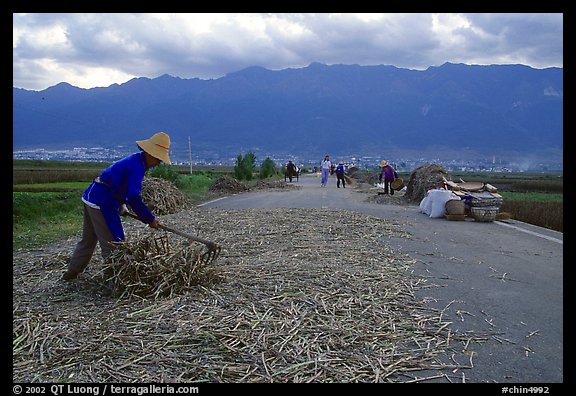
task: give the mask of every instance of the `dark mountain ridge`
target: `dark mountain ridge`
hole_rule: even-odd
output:
[[[326,65],[314,63],[305,68],[274,71],[259,67],[250,67],[214,80],[186,79],[164,75],[157,78],[135,78],[123,84],[114,84],[106,88],[81,89],[63,82],[39,92],[13,88],[13,148],[134,145],[134,141],[161,130],[170,133],[175,148],[185,148],[190,135],[196,147],[235,152],[257,148],[271,152],[299,152],[378,154],[404,151],[467,150],[486,155],[506,153],[510,155],[561,155],[563,143],[563,68],[536,69],[522,65],[500,65],[480,66],[448,63],[421,71],[398,68],[393,66]]]

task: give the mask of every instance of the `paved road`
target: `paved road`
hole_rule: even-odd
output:
[[[446,309],[445,314],[453,321],[452,328],[461,332],[469,331],[476,335],[486,335],[483,341],[471,341],[467,346],[467,353],[456,357],[458,364],[473,364],[472,368],[460,372],[466,382],[529,383],[563,383],[563,234],[512,220],[501,222],[450,221],[432,218],[420,212],[418,206],[375,204],[365,202],[366,194],[356,192],[354,188],[338,189],[332,177],[327,188],[321,188],[319,178],[304,174],[297,183],[299,190],[242,193],[206,203],[202,207],[229,209],[294,207],[301,208],[336,208],[347,209],[387,219],[393,218],[404,223],[412,238],[389,238],[389,244],[416,259],[415,273],[429,278],[428,282],[441,286],[419,290],[419,297],[429,298],[433,306]],[[422,373],[428,377],[437,373]],[[437,382],[447,382],[442,377]]]

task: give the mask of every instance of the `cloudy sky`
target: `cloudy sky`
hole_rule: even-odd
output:
[[[67,82],[80,88],[105,87],[115,83],[123,83],[135,77],[154,78],[164,74],[185,78],[217,78],[253,65],[274,70],[305,67],[313,62],[328,64],[388,65],[421,70],[447,62],[473,64],[525,64],[536,68],[563,67],[563,15],[542,13],[434,14],[356,14],[302,13],[264,14],[246,13],[224,14],[191,13],[159,14],[106,13],[33,13],[29,14],[13,14],[13,87],[41,90],[61,82]]]

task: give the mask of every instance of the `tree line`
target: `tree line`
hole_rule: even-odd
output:
[[[237,156],[236,163],[234,167],[234,177],[238,180],[251,180],[254,176],[256,165],[256,155],[251,151],[244,155],[240,154]],[[268,157],[262,162],[258,176],[261,180],[277,174],[276,163]]]

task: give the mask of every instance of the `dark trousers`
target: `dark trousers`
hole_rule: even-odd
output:
[[[390,193],[390,195],[394,195],[394,190],[391,185],[394,180],[395,179],[384,179],[384,194],[386,194]]]
[[[344,174],[337,173],[337,185],[338,189],[340,186],[340,182],[342,182],[343,187],[345,188],[345,183],[346,185]]]

